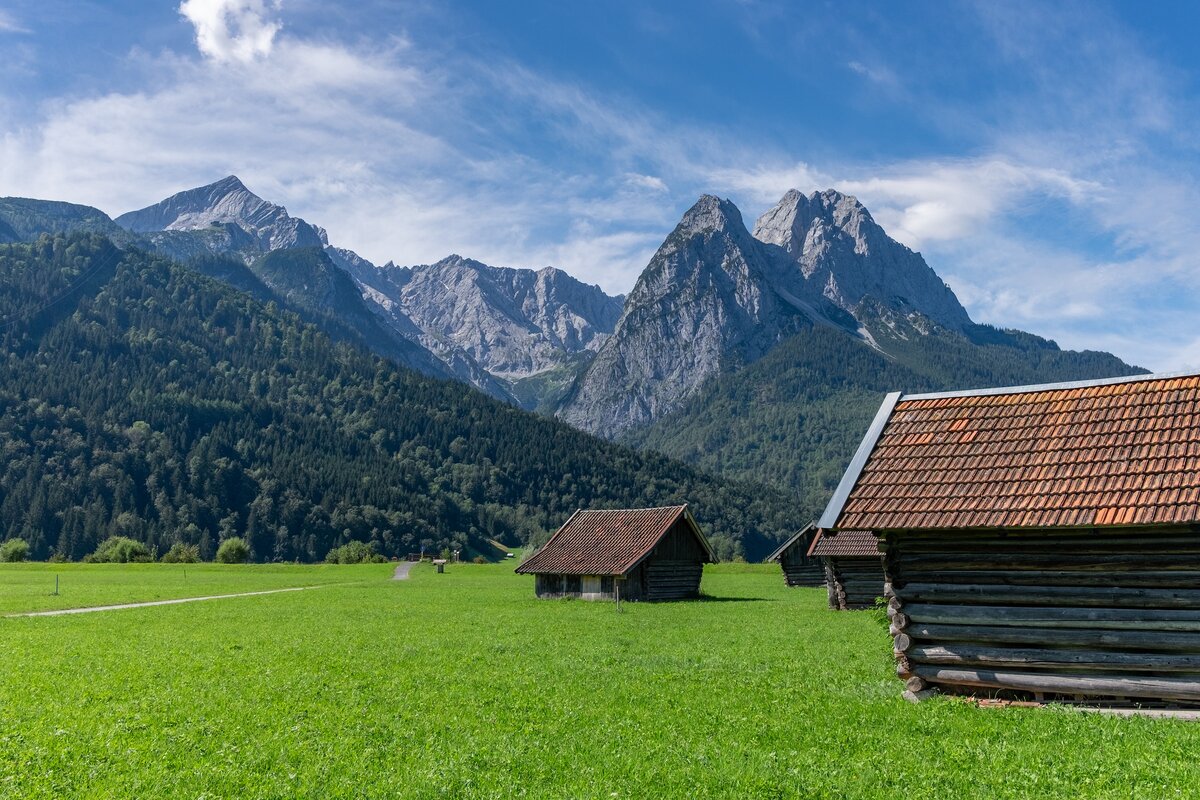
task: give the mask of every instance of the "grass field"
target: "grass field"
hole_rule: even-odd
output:
[[[885,629],[871,613],[829,613],[821,590],[784,589],[776,567],[722,565],[705,571],[704,590],[715,599],[690,603],[613,605],[533,599],[532,579],[512,575],[511,564],[451,566],[444,576],[419,566],[410,581],[390,582],[391,566],[248,568],[246,580],[325,584],[341,572],[351,581],[302,592],[64,617],[0,619],[0,797],[121,797],[885,797],[889,798],[1194,797],[1200,790],[1200,727],[1185,722],[1101,717],[1060,710],[978,709],[944,698],[913,707],[900,699]],[[144,599],[149,574],[161,566],[108,571],[104,601]],[[39,569],[2,567],[5,609],[24,610],[10,585]],[[124,573],[129,581],[128,597],[112,596]]]
[[[50,564],[0,564],[0,614],[105,605],[257,591],[289,587],[318,585],[377,576],[381,568],[326,566],[186,564]],[[58,595],[53,594],[58,576]]]

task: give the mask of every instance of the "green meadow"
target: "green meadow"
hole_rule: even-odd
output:
[[[854,798],[1194,797],[1200,789],[1200,726],[1179,721],[1113,718],[1052,709],[979,709],[948,698],[913,706],[901,700],[885,627],[873,612],[830,613],[821,589],[786,589],[775,566],[719,565],[706,570],[701,602],[621,605],[533,599],[532,578],[513,575],[512,565],[449,565],[446,575],[418,565],[409,581],[391,582],[392,565],[231,567],[189,566],[185,586],[181,566],[45,565],[0,567],[0,601],[6,614],[49,607],[147,600],[317,584],[309,591],[68,616],[0,619],[0,798],[172,797],[243,798],[329,797],[736,798],[809,797]],[[68,593],[47,599],[56,570]]]

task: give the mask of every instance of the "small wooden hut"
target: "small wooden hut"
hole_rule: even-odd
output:
[[[876,600],[884,595],[884,570],[876,536],[871,531],[817,531],[808,554],[823,561],[824,582],[827,588],[830,608],[836,610],[854,610],[874,607]]]
[[[590,600],[672,600],[698,597],[704,563],[715,563],[717,559],[697,523],[685,505],[659,508],[608,510],[577,510],[545,545],[517,568],[516,573],[535,575],[535,592],[541,598],[579,597]]]
[[[829,530],[872,529],[882,537],[895,654],[911,700],[933,691],[1041,701],[1161,707],[1200,706],[1200,375],[1148,376],[952,393],[888,396],[818,525]]]
[[[809,557],[809,550],[816,532],[815,523],[810,523],[782,544],[763,561],[767,563],[778,562],[781,566],[786,585],[790,587],[818,587],[825,585],[825,570],[821,559]]]

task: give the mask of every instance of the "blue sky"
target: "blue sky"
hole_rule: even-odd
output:
[[[1105,349],[1157,371],[1200,367],[1200,130],[1194,35],[1200,16],[1195,3],[791,2],[699,0],[690,3],[434,2],[323,3],[310,0],[188,0],[184,3],[0,0],[0,193],[91,203],[114,215],[234,172],[259,194],[328,229],[332,240],[378,262],[423,263],[454,252],[504,266],[557,265],[612,292],[627,292],[655,249],[699,193],[732,197],[750,224],[788,189],[833,188],[857,195],[894,237],[921,251],[979,321],[1030,330],[1075,348]]]

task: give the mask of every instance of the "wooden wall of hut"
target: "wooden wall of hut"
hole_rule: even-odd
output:
[[[875,605],[876,599],[884,596],[884,572],[880,557],[827,556],[823,557],[825,578],[830,608],[837,610],[852,610],[869,608]]]
[[[1115,705],[1200,706],[1200,541],[1195,533],[1177,528],[1139,531],[1090,530],[1077,532],[1058,531],[909,533],[888,533],[885,560],[897,671],[911,693],[935,688],[945,692],[1017,699]]]
[[[780,555],[779,562],[782,568],[786,585],[790,587],[816,587],[825,586],[826,576],[824,565],[819,557],[809,557],[805,555],[810,542],[806,541],[787,549]]]

